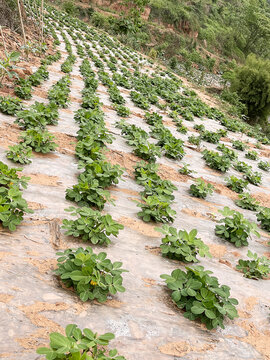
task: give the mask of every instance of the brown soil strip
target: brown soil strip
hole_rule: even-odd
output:
[[[215,346],[211,344],[206,344],[196,347],[198,346],[191,346],[188,342],[184,341],[179,341],[181,342],[174,342],[168,343],[159,347],[160,352],[168,355],[181,357],[191,352],[196,352],[196,353],[200,352],[204,352],[215,349]]]
[[[222,245],[212,244],[208,244],[209,249],[212,256],[219,259],[223,257],[227,252],[227,250],[226,246]]]
[[[156,238],[160,238],[161,237],[160,233],[155,230],[156,224],[155,225],[144,223],[143,221],[134,219],[127,217],[122,217],[117,221],[121,224],[131,229],[136,231],[145,236],[147,236]]]
[[[252,195],[256,200],[260,202],[260,206],[261,205],[265,207],[270,207],[270,194],[265,193],[261,192],[257,193],[253,193]]]
[[[64,134],[65,133],[54,132],[53,134],[55,137],[55,142],[58,146],[57,151],[63,154],[74,154],[75,152],[75,151],[77,140],[75,136]]]
[[[109,149],[105,154],[107,159],[112,165],[117,164],[125,168],[128,173],[131,177],[134,177],[133,172],[134,174],[134,167],[137,162],[141,161],[141,159],[134,155],[130,153],[127,153],[120,151],[113,150]]]
[[[0,293],[0,302],[4,303],[8,303],[12,300],[13,296],[12,295]]]
[[[62,184],[60,181],[59,177],[55,176],[52,176],[39,173],[31,174],[24,173],[23,175],[25,176],[29,176],[30,178],[29,182],[33,184],[39,185],[50,186],[58,186]]]

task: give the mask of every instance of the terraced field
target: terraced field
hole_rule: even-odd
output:
[[[240,120],[230,119],[218,110],[207,105],[174,74],[122,45],[108,35],[48,7],[46,11],[46,30],[54,39],[56,56],[48,56],[29,78],[22,79],[14,91],[20,99],[0,97],[0,182],[0,220],[2,224],[0,235],[0,272],[1,338],[0,357],[7,359],[37,359],[36,348],[48,345],[50,332],[63,333],[67,324],[77,324],[80,329],[89,328],[100,334],[110,332],[116,335],[111,344],[127,359],[161,360],[166,359],[270,359],[269,297],[270,177],[270,148],[268,139]],[[248,250],[262,259],[246,263]],[[123,359],[112,354],[94,359]],[[50,359],[79,359],[84,357],[58,357],[51,355]],[[24,168],[20,171],[9,171],[15,167]],[[25,2],[29,10],[32,3]]]

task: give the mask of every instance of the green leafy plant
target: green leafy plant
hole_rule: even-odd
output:
[[[31,147],[35,152],[48,153],[52,151],[54,151],[57,146],[57,145],[53,140],[56,138],[46,130],[43,130],[39,128],[31,128],[27,130],[26,130],[20,138],[21,138],[23,143],[27,146]]]
[[[233,150],[227,147],[223,144],[219,144],[217,147],[217,149],[221,151],[224,155],[224,156],[228,157],[231,161],[237,160],[238,156],[236,152]]]
[[[110,197],[109,191],[103,189],[99,184],[98,179],[93,179],[92,175],[88,176],[84,174],[80,174],[78,184],[74,185],[71,189],[66,189],[66,199],[69,200],[74,201],[80,206],[93,206],[100,210],[103,209],[106,202],[107,201],[113,202]]]
[[[32,95],[32,86],[31,82],[27,79],[22,79],[22,78],[17,81],[17,85],[14,89],[14,91],[15,95],[22,99],[28,100],[31,99]]]
[[[181,174],[185,175],[189,175],[193,173],[195,173],[195,171],[188,168],[188,166],[191,164],[183,164],[183,166],[177,171]]]
[[[238,193],[242,193],[246,188],[248,185],[248,181],[246,181],[242,179],[237,178],[237,177],[233,175],[225,179],[227,187],[234,191]]]
[[[11,115],[15,115],[17,111],[22,110],[23,108],[23,104],[21,100],[17,98],[14,98],[10,96],[0,96],[0,111],[4,114]]]
[[[252,210],[253,211],[257,211],[260,205],[261,204],[248,193],[243,193],[238,195],[238,200],[235,201],[236,205],[244,209]]]
[[[139,217],[142,217],[145,222],[155,221],[156,222],[172,222],[174,219],[176,215],[176,211],[173,210],[170,206],[170,202],[166,196],[164,196],[152,195],[154,196],[142,197],[143,203],[139,202],[137,202],[137,206],[142,208],[140,209],[142,209],[138,214]]]
[[[123,105],[115,104],[114,107],[117,113],[117,115],[118,115],[125,118],[130,116],[130,112],[129,108],[128,108]]]
[[[171,297],[178,307],[185,310],[184,316],[191,320],[199,319],[210,330],[219,326],[224,329],[223,321],[227,315],[231,320],[239,316],[235,307],[239,302],[235,299],[230,297],[230,288],[225,285],[220,286],[217,278],[209,275],[213,272],[206,270],[201,266],[196,265],[192,268],[186,266],[186,272],[179,269],[174,270],[170,275],[162,274],[161,278],[165,279],[167,285],[170,290],[172,290]]]
[[[2,84],[5,77],[7,76],[10,78],[14,77],[18,77],[17,73],[14,70],[18,69],[17,68],[15,64],[19,61],[20,55],[20,53],[16,51],[13,51],[10,53],[5,52],[4,57],[2,58],[0,58],[0,84]]]
[[[196,256],[199,255],[202,257],[206,256],[211,257],[208,246],[204,244],[204,243],[201,239],[196,237],[197,235],[197,231],[198,230],[194,229],[189,232],[185,230],[177,230],[176,228],[170,227],[168,225],[164,225],[160,228],[155,229],[165,235],[160,246],[163,257],[164,256],[181,261],[188,262],[198,262]]]
[[[36,102],[27,109],[20,111],[16,113],[17,118],[14,122],[24,129],[35,128],[39,128],[44,129],[48,125],[57,125],[59,116],[58,112],[58,108],[56,104],[52,103],[45,105],[44,103]]]
[[[188,137],[188,142],[191,144],[198,146],[201,144],[201,140],[202,140],[200,136],[196,136],[192,135]]]
[[[41,355],[45,355],[47,360],[65,360],[63,359],[78,360],[125,360],[124,356],[119,356],[116,349],[108,350],[107,347],[110,341],[116,337],[111,333],[107,333],[100,335],[87,328],[86,328],[81,331],[75,324],[68,324],[65,330],[65,336],[57,332],[50,333],[50,348],[43,347],[37,348],[37,353]]]
[[[57,259],[58,263],[56,274],[60,276],[62,282],[68,287],[73,287],[76,292],[82,301],[92,300],[96,299],[100,302],[105,302],[109,294],[114,295],[118,292],[124,292],[125,288],[121,285],[123,280],[121,274],[127,270],[121,269],[122,263],[120,262],[116,262],[112,263],[110,259],[107,258],[107,254],[103,252],[95,255],[91,247],[87,247],[86,249],[81,248],[75,249],[68,249],[63,252],[58,252],[57,255],[61,256]]]
[[[241,141],[239,140],[234,140],[232,144],[234,148],[238,150],[243,151],[247,149],[247,145]]]
[[[217,132],[213,132],[206,130],[205,130],[201,132],[201,139],[210,143],[217,144],[222,136],[221,134]]]
[[[199,178],[195,180],[196,183],[191,185],[189,191],[192,195],[196,197],[205,199],[208,196],[206,195],[211,195],[213,192],[214,187],[210,184],[205,182],[202,178]]]
[[[0,222],[3,227],[7,227],[11,231],[15,231],[17,226],[23,221],[23,218],[26,213],[34,213],[28,206],[27,201],[22,197],[22,193],[19,187],[27,188],[27,183],[30,178],[25,176],[19,177],[17,173],[23,169],[19,168],[10,168],[2,162],[0,162]]]
[[[100,161],[91,162],[85,165],[84,168],[85,170],[83,174],[89,178],[91,177],[97,180],[98,180],[99,185],[101,188],[105,188],[110,186],[114,184],[118,184],[119,180],[121,177],[124,171],[125,170],[118,165],[113,165],[110,163],[102,160],[98,160]]]
[[[269,232],[270,232],[270,208],[264,207],[260,207],[258,213],[256,214],[257,218],[257,220],[261,223],[261,227]]]
[[[257,186],[261,184],[262,180],[262,174],[258,172],[253,172],[250,170],[251,171],[247,171],[244,175],[244,178],[250,183]]]
[[[235,267],[239,270],[244,273],[244,277],[246,277],[252,279],[262,279],[266,277],[270,272],[270,260],[264,256],[260,257],[255,253],[252,253],[249,249],[247,255],[251,260],[245,260],[241,259],[238,261],[238,265]]]
[[[45,65],[41,65],[38,69],[38,70],[28,77],[28,79],[32,86],[37,86],[41,84],[41,83],[49,78],[49,73],[46,66]]]
[[[245,157],[251,160],[258,160],[258,154],[255,150],[252,150],[248,151],[245,155]]]
[[[67,75],[63,77],[52,86],[48,92],[48,99],[53,103],[62,108],[66,108],[68,105],[70,89],[70,79],[69,75]]]
[[[226,157],[220,155],[217,152],[205,149],[203,152],[203,158],[205,159],[206,163],[210,168],[221,171],[221,172],[225,172],[230,168],[231,164],[230,160]]]
[[[9,150],[7,151],[6,156],[8,159],[13,161],[17,163],[24,164],[30,164],[31,162],[30,158],[32,157],[32,151],[31,147],[28,146],[23,143],[19,143],[21,144],[10,146],[9,145]]]
[[[221,225],[216,225],[215,230],[216,235],[232,243],[237,247],[246,246],[248,245],[248,239],[251,233],[255,234],[258,237],[260,237],[256,223],[251,223],[246,219],[244,218],[243,214],[236,211],[232,210],[225,206],[224,209],[218,211],[225,217],[218,222],[225,224]]]
[[[112,219],[111,215],[107,214],[103,215],[99,212],[87,207],[79,208],[71,207],[65,211],[71,212],[71,215],[79,217],[75,220],[71,220],[63,219],[63,228],[67,230],[65,234],[73,236],[82,238],[82,240],[90,242],[93,244],[105,244],[107,245],[111,243],[109,236],[112,235],[116,237],[119,233],[119,230],[121,230],[125,227]]]
[[[252,171],[252,166],[249,165],[242,161],[237,161],[237,162],[233,164],[234,169],[240,172],[246,173],[250,171],[251,169]]]
[[[265,171],[269,171],[270,169],[270,163],[267,161],[261,161],[258,163],[258,167],[263,170]]]

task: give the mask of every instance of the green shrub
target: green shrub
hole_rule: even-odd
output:
[[[266,230],[270,232],[270,208],[265,207],[261,207],[260,206],[259,211],[256,216],[257,216],[257,220],[261,223],[261,227]]]
[[[9,150],[7,151],[6,156],[8,159],[13,161],[17,163],[24,164],[30,164],[32,161],[30,159],[32,156],[32,151],[31,147],[27,146],[23,143],[19,143],[21,144],[10,146],[9,145]]]
[[[217,152],[205,149],[203,152],[203,158],[205,159],[206,163],[210,168],[221,171],[221,172],[225,172],[230,168],[231,164],[230,160],[226,157],[220,155]]]
[[[244,209],[247,209],[253,211],[257,211],[259,207],[260,203],[255,199],[248,193],[243,193],[238,195],[238,200],[235,201],[236,205]]]
[[[105,244],[107,245],[111,243],[109,236],[112,235],[116,237],[119,233],[119,230],[121,230],[125,227],[112,219],[111,215],[107,214],[103,215],[98,211],[86,207],[78,208],[71,207],[65,211],[71,212],[73,216],[78,216],[76,220],[71,220],[63,219],[63,228],[67,230],[65,234],[80,238],[85,241],[91,242],[93,244]]]
[[[264,256],[260,257],[255,253],[252,253],[252,252],[248,250],[247,256],[252,260],[245,260],[241,259],[238,261],[238,265],[235,267],[239,270],[244,273],[244,277],[250,278],[251,279],[257,279],[255,280],[266,278],[267,276],[270,272],[270,260]]]
[[[17,85],[14,89],[14,91],[15,95],[22,99],[28,100],[31,99],[32,95],[32,87],[31,82],[27,79],[20,79],[17,84]]]
[[[174,219],[176,215],[176,211],[172,210],[170,206],[170,202],[167,197],[163,196],[162,196],[155,195],[151,196],[146,197],[148,198],[142,197],[143,203],[138,202],[137,205],[138,206],[142,209],[138,214],[139,217],[142,217],[145,222],[155,221],[156,222],[162,222],[164,223],[169,222],[173,222]]]
[[[270,163],[267,161],[261,161],[258,163],[258,167],[263,170],[265,171],[269,171],[270,169]]]
[[[243,151],[247,149],[247,145],[241,141],[239,140],[234,140],[232,144],[234,148],[238,150]]]
[[[11,115],[15,115],[17,111],[22,110],[23,108],[23,104],[21,100],[17,98],[14,98],[10,96],[3,97],[5,96],[0,96],[0,111],[4,114]]]
[[[15,231],[17,226],[23,221],[23,218],[26,213],[34,213],[28,207],[27,201],[22,197],[22,193],[19,187],[27,188],[27,183],[30,178],[25,176],[19,177],[17,172],[23,170],[20,168],[10,168],[2,162],[0,162],[0,222],[3,227],[7,227],[11,231]]]
[[[55,150],[57,146],[57,145],[53,140],[56,138],[46,130],[43,130],[39,128],[31,128],[27,130],[26,130],[21,137],[23,143],[27,146],[31,147],[35,152],[48,153]]]
[[[43,103],[36,102],[27,109],[20,111],[16,113],[17,118],[14,122],[24,129],[35,128],[39,128],[44,129],[48,125],[57,125],[59,116],[58,112],[58,108],[56,104],[51,103],[47,105]]]
[[[216,235],[232,243],[237,247],[246,246],[248,245],[248,238],[252,232],[258,237],[261,237],[257,230],[258,229],[255,223],[251,223],[246,219],[244,218],[243,214],[236,211],[232,210],[225,206],[224,209],[218,211],[226,217],[222,219],[218,222],[225,224],[221,225],[216,225],[215,230]]]
[[[110,341],[116,337],[111,333],[107,333],[100,335],[87,328],[82,331],[74,324],[68,324],[65,330],[65,336],[57,332],[50,333],[50,348],[43,347],[37,348],[37,353],[41,355],[45,355],[47,360],[73,359],[80,360],[97,360],[101,359],[108,360],[127,360],[123,357],[118,355],[117,349],[108,350],[107,347]]]
[[[270,113],[270,61],[267,59],[257,58],[254,54],[250,54],[246,59],[245,65],[237,67],[231,80],[231,91],[237,92],[242,102],[246,105],[248,117],[254,122],[265,121]]]
[[[257,186],[261,184],[262,180],[262,174],[258,172],[247,171],[244,175],[244,178],[250,183]]]
[[[233,164],[234,169],[240,172],[245,173],[246,173],[252,170],[252,166],[249,165],[242,161],[237,161],[237,162]]]
[[[191,164],[183,164],[183,166],[177,171],[181,174],[185,175],[189,175],[193,173],[196,173],[196,171],[190,169],[187,167]]]
[[[56,274],[60,276],[62,282],[68,287],[73,287],[76,292],[82,301],[92,300],[96,299],[100,302],[106,302],[108,295],[115,295],[118,291],[124,293],[125,289],[122,285],[123,280],[121,274],[127,270],[121,269],[122,263],[120,262],[116,262],[112,263],[110,259],[107,258],[107,254],[103,252],[94,255],[92,248],[88,247],[85,249],[81,248],[75,249],[68,249],[63,252],[58,252],[57,255],[61,256],[57,259],[58,263],[58,268],[55,270]]]
[[[245,155],[246,158],[253,160],[258,160],[258,153],[254,150],[250,150],[252,151],[248,151]]]
[[[125,107],[124,105],[114,104],[114,107],[117,113],[117,115],[118,115],[125,118],[130,116],[130,112],[129,108]]]
[[[219,144],[217,147],[217,149],[221,151],[224,155],[224,156],[228,157],[231,161],[237,160],[238,156],[236,152],[233,150],[227,147],[223,144]]]
[[[165,235],[160,246],[163,257],[164,256],[181,261],[188,262],[198,262],[196,256],[199,255],[202,257],[206,256],[211,257],[208,246],[204,244],[204,243],[201,239],[196,237],[197,233],[196,229],[191,230],[189,233],[185,230],[178,230],[174,228],[164,224],[161,228],[157,228],[155,229]]]
[[[237,177],[233,175],[225,179],[227,187],[234,191],[238,193],[242,193],[246,188],[249,182],[242,179],[237,178]]]
[[[189,191],[193,196],[204,199],[208,196],[206,195],[211,195],[213,192],[214,187],[210,184],[205,182],[202,178],[199,178],[195,180],[196,184],[192,184],[190,187]]]
[[[194,145],[199,146],[201,142],[201,138],[200,136],[196,136],[192,135],[188,137],[188,141],[189,143]]]
[[[171,297],[178,307],[185,310],[184,316],[191,320],[199,319],[210,330],[219,326],[224,329],[224,317],[227,316],[231,319],[238,317],[237,311],[234,305],[238,304],[237,300],[229,297],[230,295],[230,288],[225,285],[220,286],[216,277],[209,276],[212,272],[208,270],[205,271],[202,266],[195,266],[192,268],[186,266],[186,272],[179,269],[174,270],[170,275],[163,274],[161,276],[166,282],[169,289],[172,290]]]

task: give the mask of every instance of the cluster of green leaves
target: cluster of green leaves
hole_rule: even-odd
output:
[[[204,244],[204,243],[201,239],[196,237],[197,235],[197,231],[198,230],[194,229],[189,232],[185,230],[177,230],[176,228],[170,227],[168,225],[164,225],[160,228],[155,229],[165,235],[160,246],[161,250],[163,256],[181,261],[188,262],[198,262],[196,256],[199,255],[202,257],[206,256],[211,257],[208,246]]]
[[[239,140],[234,140],[232,144],[234,148],[238,150],[243,151],[247,149],[247,145],[241,141]]]
[[[130,112],[129,108],[125,107],[124,105],[114,104],[114,109],[116,110],[117,114],[118,115],[124,118],[128,117],[130,116]]]
[[[238,159],[238,157],[237,153],[233,150],[227,147],[223,144],[219,144],[217,147],[217,149],[221,151],[224,155],[224,156],[229,158],[230,160],[234,161]]]
[[[238,171],[244,173],[246,173],[252,170],[252,166],[249,165],[242,161],[237,161],[233,164],[233,168]]]
[[[68,105],[69,96],[70,90],[70,79],[69,75],[67,75],[63,77],[52,86],[48,92],[48,99],[53,103],[62,108],[66,108]]]
[[[53,140],[56,138],[45,129],[42,129],[38,127],[34,128],[30,128],[23,132],[22,136],[20,137],[23,143],[27,146],[31,147],[35,152],[48,153],[55,150],[57,146],[57,145]]]
[[[17,173],[23,169],[17,168],[10,168],[2,162],[0,162],[0,222],[3,227],[7,227],[11,231],[15,231],[17,226],[22,222],[24,214],[28,213],[32,213],[33,211],[29,209],[26,200],[22,196],[22,192],[19,187],[27,188],[27,183],[30,178],[25,176],[19,177]]]
[[[148,164],[144,162],[139,162],[135,167],[135,174],[136,182],[140,185],[144,185],[144,190],[141,194],[143,202],[138,202],[137,206],[141,207],[142,210],[138,213],[138,216],[142,217],[144,221],[148,222],[152,220],[158,222],[172,222],[177,214],[170,206],[173,200],[174,200],[173,191],[178,189],[168,180],[162,180],[157,173],[158,165],[154,164]]]
[[[150,104],[147,98],[147,97],[140,93],[135,91],[131,91],[130,94],[130,96],[135,105],[136,105],[140,108],[145,110],[149,110],[150,106]]]
[[[29,79],[24,79],[22,78],[17,81],[17,85],[15,86],[14,91],[15,95],[22,99],[28,100],[31,99],[32,95],[32,85]]]
[[[188,142],[193,145],[199,146],[201,144],[201,140],[202,140],[200,136],[199,136],[192,135],[188,137]]]
[[[42,59],[41,60],[41,64],[44,65],[50,65],[54,62],[58,61],[61,57],[61,53],[58,49],[55,54],[52,54],[48,55]]]
[[[73,201],[77,202],[79,206],[94,206],[100,210],[102,210],[107,200],[112,201],[109,193],[105,188],[118,183],[123,171],[119,165],[113,165],[103,160],[98,160],[84,164],[85,171],[79,175],[78,180],[78,184],[74,185],[71,189],[66,189],[66,198]]]
[[[249,249],[247,255],[251,260],[245,260],[241,259],[238,261],[238,265],[235,267],[239,270],[244,273],[244,277],[246,277],[252,279],[262,279],[266,277],[270,272],[270,260],[264,256],[260,257],[255,253],[252,253]]]
[[[253,211],[257,211],[259,209],[260,203],[248,193],[241,193],[243,194],[239,194],[238,198],[235,202],[239,207]]]
[[[117,237],[119,233],[124,227],[112,219],[111,215],[107,214],[103,215],[98,211],[86,207],[78,208],[71,207],[65,211],[71,212],[73,216],[78,216],[77,220],[71,220],[63,219],[63,228],[67,230],[65,234],[67,235],[71,235],[75,237],[80,237],[82,240],[90,242],[93,244],[104,244],[108,245],[111,241],[109,237],[111,235]]]
[[[178,171],[180,174],[185,175],[189,175],[195,172],[194,170],[189,169],[189,165],[191,164],[183,164],[183,165]]]
[[[24,129],[28,129],[37,127],[43,129],[48,125],[57,125],[59,116],[58,111],[58,106],[54,103],[49,103],[48,105],[38,102],[36,102],[27,109],[19,111],[16,114],[17,118],[14,122]]]
[[[157,146],[158,146],[164,151],[164,155],[169,158],[175,159],[181,159],[184,157],[185,153],[183,146],[183,141],[174,137],[170,131],[166,128],[165,128],[163,124],[154,125],[151,135],[158,139]]]
[[[244,178],[250,183],[257,186],[261,184],[262,180],[262,174],[258,172],[254,172],[250,170],[248,171],[246,171],[244,175]]]
[[[70,73],[72,71],[73,67],[74,64],[76,60],[76,56],[74,54],[70,54],[66,59],[61,65],[61,71],[65,73]]]
[[[252,150],[248,151],[245,155],[245,157],[251,160],[258,160],[258,154],[255,150]]]
[[[4,114],[11,115],[15,115],[17,111],[22,110],[23,108],[23,104],[21,100],[17,98],[14,98],[10,96],[0,96],[0,112],[2,112]]]
[[[248,185],[248,181],[238,178],[235,176],[233,175],[225,179],[227,187],[234,191],[238,193],[242,193],[246,188]]]
[[[121,269],[122,263],[120,262],[116,262],[112,263],[110,259],[107,258],[107,254],[103,252],[94,255],[92,248],[88,247],[85,249],[81,248],[75,249],[68,249],[63,252],[58,252],[57,255],[61,256],[57,259],[58,263],[56,274],[60,276],[62,282],[68,287],[73,287],[76,292],[82,301],[92,300],[96,299],[100,302],[105,302],[109,294],[114,295],[118,292],[124,292],[125,288],[121,285],[123,280],[121,274],[127,270]]]
[[[203,158],[205,159],[206,163],[210,168],[221,171],[221,172],[225,172],[230,168],[231,164],[230,160],[228,157],[222,156],[217,152],[205,149],[203,152]]]
[[[270,208],[264,207],[260,207],[258,213],[256,214],[257,218],[257,219],[260,223],[262,228],[270,232]]]
[[[216,132],[212,132],[207,130],[203,130],[201,133],[201,139],[210,143],[216,144],[219,143],[220,139],[222,136],[218,131]]]
[[[265,171],[270,171],[270,163],[267,161],[259,161],[258,166],[259,168]]]
[[[9,149],[6,154],[6,157],[14,162],[22,164],[30,164],[31,162],[30,158],[32,157],[32,149],[24,143],[19,143],[19,144],[11,146],[9,146]]]
[[[147,132],[136,126],[127,124],[123,120],[119,122],[118,121],[116,126],[120,128],[122,134],[127,140],[128,144],[134,148],[134,154],[145,160],[152,162],[156,162],[156,157],[160,157],[161,153],[159,147],[151,143],[147,140],[148,136]]]
[[[45,355],[47,360],[63,360],[67,359],[74,360],[125,360],[124,356],[119,356],[117,350],[115,349],[108,351],[107,347],[110,341],[116,337],[111,333],[107,333],[100,335],[87,328],[82,331],[74,324],[68,324],[65,330],[65,336],[57,332],[50,333],[50,348],[43,347],[37,348],[37,353],[41,355]]]
[[[237,247],[246,246],[248,245],[248,239],[251,233],[253,233],[258,237],[260,237],[256,223],[251,223],[246,219],[244,218],[243,214],[236,211],[232,210],[225,206],[224,209],[218,211],[225,217],[219,221],[223,225],[216,225],[215,230],[216,235],[232,243]]]
[[[212,184],[208,183],[206,183],[202,178],[198,178],[195,180],[195,184],[192,184],[190,187],[189,191],[193,196],[204,199],[208,196],[206,195],[211,195],[213,192],[214,187]]]
[[[108,92],[110,97],[110,101],[114,103],[115,104],[122,105],[126,102],[124,98],[121,94],[119,90],[116,85],[113,85],[109,87]]]
[[[45,65],[41,65],[36,72],[35,72],[28,77],[28,79],[31,85],[33,86],[37,86],[41,84],[41,83],[49,78],[49,73],[46,66]]]
[[[171,297],[178,307],[185,310],[184,316],[190,320],[194,320],[198,319],[205,324],[208,329],[212,329],[218,327],[225,328],[223,323],[225,316],[228,316],[231,320],[239,316],[235,307],[239,302],[235,299],[230,297],[230,288],[225,285],[220,286],[217,278],[209,275],[213,272],[204,269],[203,267],[198,265],[191,268],[186,266],[186,272],[179,269],[174,270],[170,275],[162,274],[161,278],[165,279],[167,285],[170,290],[172,290]]]

